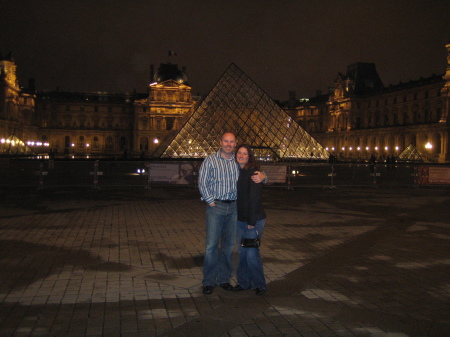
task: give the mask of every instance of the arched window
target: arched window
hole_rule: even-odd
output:
[[[69,148],[71,145],[70,136],[65,136],[65,141],[64,145],[65,144],[64,146],[67,148]]]
[[[105,149],[112,150],[114,146],[113,142],[113,138],[109,136],[109,137],[106,138],[105,146],[107,148]]]
[[[120,150],[125,150],[127,148],[127,144],[128,142],[126,137],[121,137],[120,140]]]
[[[99,147],[99,138],[96,136],[94,136],[93,139],[93,147],[94,149],[98,149]]]
[[[432,140],[434,144],[433,143],[434,149],[433,153],[440,154],[442,150],[441,147],[441,135],[438,133],[437,133],[433,135]]]
[[[149,142],[147,137],[142,137],[140,140],[140,150],[143,151],[147,151],[148,149]]]

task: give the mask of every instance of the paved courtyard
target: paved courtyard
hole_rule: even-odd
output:
[[[269,291],[263,296],[255,296],[253,291],[234,293],[216,287],[212,295],[203,295],[201,287],[204,241],[205,206],[199,199],[198,191],[194,187],[161,186],[148,189],[75,189],[69,190],[3,189],[0,193],[0,336],[112,336],[231,336],[295,336],[322,337],[343,336],[450,337],[450,190],[441,188],[340,188],[336,189],[304,188],[288,189],[266,187],[264,199],[268,218],[261,251]]]

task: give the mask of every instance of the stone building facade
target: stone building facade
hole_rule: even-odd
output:
[[[186,84],[187,79],[184,73],[178,69],[177,65],[169,64],[162,64],[154,76],[155,82],[148,85],[148,93],[116,94],[98,92],[90,93],[77,93],[56,91],[46,92],[37,92],[36,97],[35,122],[37,129],[37,136],[40,141],[48,143],[57,156],[73,157],[142,158],[148,158],[166,136],[180,128],[181,119],[190,113],[195,105],[196,101],[191,94],[191,88]]]
[[[32,91],[22,90],[19,86],[18,80],[16,74],[16,65],[10,53],[4,57],[0,54],[0,139],[2,143],[10,137],[16,137],[20,139],[37,139],[38,133],[38,128],[35,123],[35,95]]]
[[[161,64],[155,74],[151,74],[152,83],[148,87],[147,93],[78,93],[57,91],[45,92],[35,90],[33,82],[26,88],[20,88],[16,74],[16,65],[10,54],[5,57],[0,56],[0,139],[3,143],[9,137],[14,136],[27,143],[33,144],[35,152],[48,152],[50,148],[59,157],[84,157],[145,158],[152,157],[159,145],[174,137],[197,106],[201,99],[192,96],[184,69],[180,70],[176,64]],[[444,76],[437,75],[391,86],[384,87],[374,65],[370,63],[357,63],[349,66],[345,74],[338,74],[329,93],[304,100],[296,100],[294,94],[282,106],[300,125],[331,154],[344,160],[365,160],[372,154],[379,158],[397,155],[410,145],[414,146],[424,157],[434,162],[450,162],[449,112],[450,108],[450,44],[447,44],[447,68]]]
[[[421,153],[423,158],[433,162],[450,162],[449,117],[450,83],[450,43],[447,47],[448,56],[448,63],[445,75],[436,75],[384,88],[373,63],[357,63],[349,66],[345,74],[339,73],[329,93],[325,95],[318,95],[307,100],[296,100],[293,93],[288,101],[283,104],[285,108],[297,122],[334,156],[343,160],[367,160],[371,154],[382,159],[388,156],[398,156],[407,146],[412,145]]]

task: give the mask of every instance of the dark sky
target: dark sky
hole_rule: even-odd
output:
[[[385,86],[445,72],[447,55],[445,44],[450,42],[450,0],[334,0],[330,1],[308,0],[62,0],[0,0],[0,49],[3,55],[11,51],[17,63],[20,85],[27,86],[29,77],[35,78],[37,90],[52,90],[58,88],[70,91],[145,92],[149,79],[150,65],[169,61],[187,67],[187,76],[194,93],[207,94],[230,64],[234,63],[240,68],[274,99],[286,100],[290,90],[296,91],[298,98],[313,96],[317,90],[327,91],[339,72],[346,72],[347,65],[357,62],[374,62]],[[176,51],[177,56],[169,59],[168,50]]]

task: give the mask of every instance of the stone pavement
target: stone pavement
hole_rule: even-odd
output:
[[[250,291],[235,293],[216,287],[212,295],[205,296],[201,289],[205,205],[199,201],[198,191],[194,187],[160,186],[147,189],[55,190],[1,190],[0,195],[0,336],[134,336],[321,336],[394,336],[399,337],[450,336],[450,190],[441,188],[401,189],[350,188],[328,190],[309,188],[291,190],[265,187],[265,202],[268,219],[261,249],[269,291],[261,298]]]

